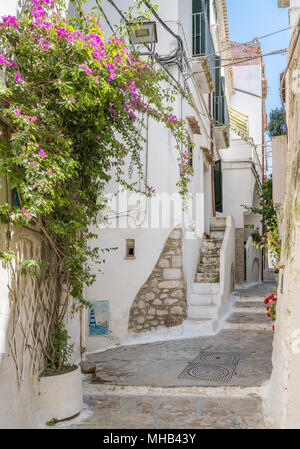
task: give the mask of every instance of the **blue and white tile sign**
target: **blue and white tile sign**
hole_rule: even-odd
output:
[[[92,305],[89,311],[89,335],[93,336],[102,335],[109,335],[109,301],[90,301]]]

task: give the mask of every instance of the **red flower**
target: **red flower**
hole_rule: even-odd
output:
[[[269,303],[269,299],[267,297],[264,302],[266,305]]]
[[[277,298],[273,298],[273,301],[277,301]]]
[[[270,306],[268,306],[267,309],[267,311],[272,307]]]
[[[270,315],[271,314],[267,313],[267,316],[270,317]]]
[[[272,329],[274,333],[275,331],[274,325],[273,324]]]

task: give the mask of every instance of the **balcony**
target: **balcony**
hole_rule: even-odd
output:
[[[213,111],[214,125],[215,137],[216,145],[217,149],[225,149],[229,147],[229,130],[230,132],[229,123],[229,117],[227,103],[225,95],[215,96],[214,94],[213,99]]]
[[[208,20],[205,12],[193,13],[193,60],[191,64],[193,73],[195,74],[195,78],[202,93],[209,93],[214,91],[215,65],[214,47],[211,34]]]

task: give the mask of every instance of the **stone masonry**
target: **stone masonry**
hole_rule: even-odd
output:
[[[200,256],[200,263],[198,267],[198,271],[196,275],[196,282],[213,283],[218,283],[220,279],[220,251],[222,243],[222,238],[206,238],[203,243]]]
[[[176,227],[170,234],[156,265],[148,279],[139,291],[132,304],[129,319],[129,333],[136,333],[147,332],[162,327],[173,327],[181,324],[186,317],[187,311],[186,290],[182,267],[182,230]]]

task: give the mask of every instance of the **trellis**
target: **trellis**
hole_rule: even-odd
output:
[[[59,266],[56,256],[38,234],[31,231],[26,232],[22,231],[22,235],[15,234],[13,241],[18,259],[14,263],[10,263],[9,269],[10,315],[9,336],[8,340],[9,350],[15,364],[19,386],[24,380],[27,367],[34,375],[38,375],[44,370],[46,362],[45,351],[49,341],[49,335],[53,330],[60,304],[62,288],[59,273]],[[19,259],[29,259],[39,261],[46,261],[49,265],[38,270],[37,274],[23,272]],[[30,362],[31,366],[26,365]]]

